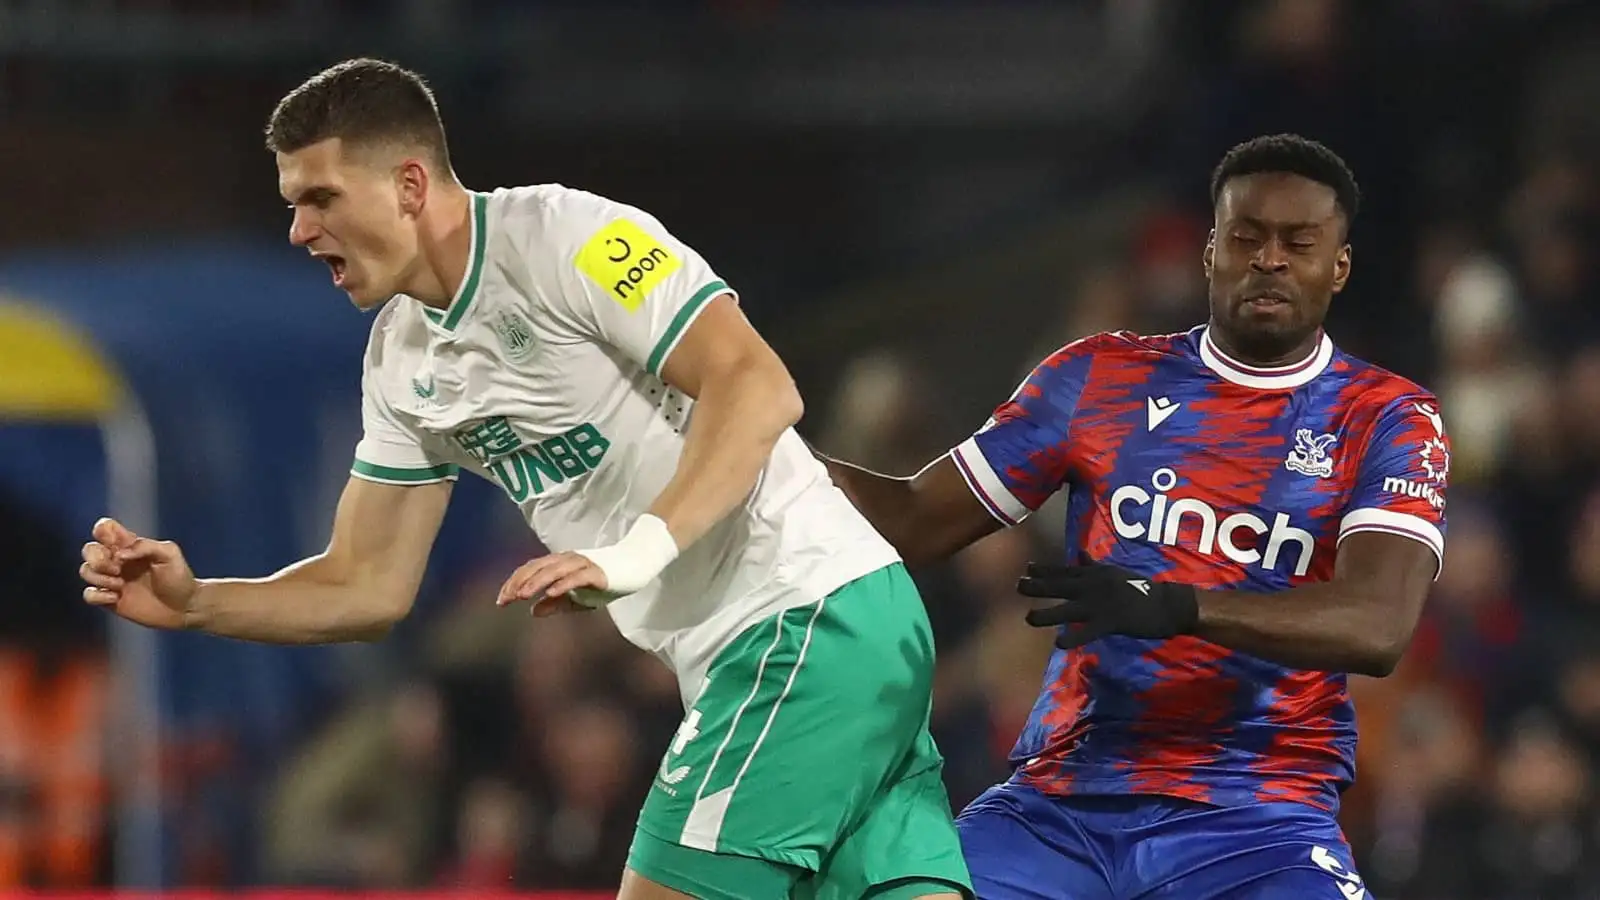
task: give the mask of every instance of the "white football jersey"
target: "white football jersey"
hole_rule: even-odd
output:
[[[442,313],[403,295],[391,300],[376,314],[362,374],[364,434],[355,452],[354,476],[402,486],[453,478],[462,467],[498,484],[519,506],[533,531],[553,550],[576,550],[615,543],[653,502],[675,472],[695,404],[661,380],[661,367],[699,311],[731,290],[696,252],[676,239],[653,217],[635,208],[561,185],[542,185],[473,193],[470,267],[457,294]],[[607,607],[624,637],[663,659],[677,673],[685,703],[693,703],[713,656],[746,627],[778,611],[814,602],[850,581],[898,560],[896,552],[858,513],[791,429],[780,438],[749,498],[642,590]]]

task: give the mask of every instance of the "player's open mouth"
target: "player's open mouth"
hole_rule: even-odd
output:
[[[1244,301],[1246,305],[1263,308],[1286,305],[1290,302],[1290,298],[1284,293],[1275,291],[1267,291],[1247,296]]]
[[[336,255],[322,256],[323,261],[328,265],[331,271],[334,283],[336,287],[342,286],[346,270],[346,262],[344,258]]]

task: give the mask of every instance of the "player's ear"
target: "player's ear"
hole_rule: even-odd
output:
[[[408,215],[417,215],[423,207],[429,181],[427,169],[418,159],[411,158],[403,161],[395,172],[396,186],[401,211]]]
[[[1340,293],[1344,288],[1351,273],[1351,247],[1347,242],[1338,251],[1335,261],[1335,273],[1332,288],[1334,293]]]
[[[1211,277],[1214,262],[1215,240],[1216,233],[1214,228],[1209,231],[1203,251],[1202,259],[1204,272],[1207,278]]]

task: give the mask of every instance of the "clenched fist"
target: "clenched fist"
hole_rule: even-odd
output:
[[[92,540],[83,546],[80,575],[87,584],[83,594],[86,603],[108,609],[127,620],[153,628],[178,629],[185,627],[186,616],[198,588],[197,582],[179,547],[171,542],[140,537],[112,518],[100,518],[92,529]]]

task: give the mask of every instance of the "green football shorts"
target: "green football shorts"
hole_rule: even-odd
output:
[[[928,730],[935,655],[931,629],[918,591],[902,565],[896,563],[853,581],[817,603],[790,609],[751,626],[719,654],[709,670],[707,683],[667,750],[640,815],[628,867],[650,880],[703,900],[781,900],[792,897],[822,900],[899,900],[940,892],[973,896],[942,779],[942,758]]]

